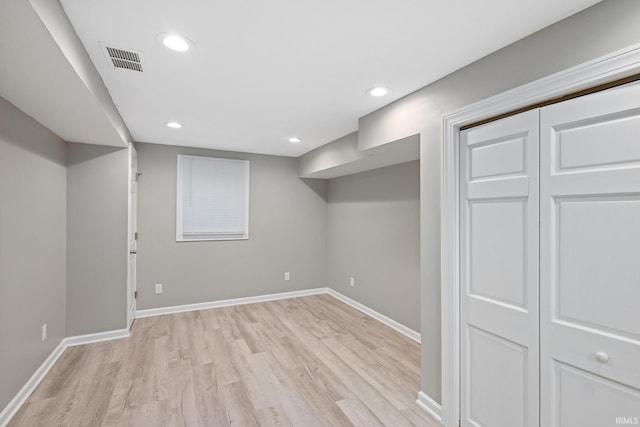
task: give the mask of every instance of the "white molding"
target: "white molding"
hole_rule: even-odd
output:
[[[442,410],[441,405],[431,398],[428,395],[421,391],[419,391],[418,396],[416,403],[423,409],[427,412],[437,421],[442,425]]]
[[[441,414],[443,426],[453,427],[458,425],[459,411],[459,380],[460,376],[459,363],[459,216],[459,126],[455,127],[447,122],[449,118],[445,118],[442,154],[441,199],[441,369],[442,407]]]
[[[69,347],[112,340],[126,338],[130,336],[130,332],[129,329],[122,329],[118,330],[115,330],[97,333],[75,336],[65,338],[63,341],[65,345],[65,348]]]
[[[140,318],[200,310],[238,305],[248,304],[271,301],[291,298],[315,295],[327,293],[327,288],[316,288],[306,290],[286,292],[252,297],[247,297],[198,303],[141,310],[136,310],[136,318]]]
[[[326,288],[328,294],[362,312],[399,332],[413,340],[419,343],[421,342],[421,334],[394,320],[360,303],[330,288]]]
[[[130,328],[135,318],[135,297],[134,295],[135,289],[132,289],[133,283],[131,272],[131,255],[130,251],[133,249],[137,250],[137,240],[134,239],[134,246],[132,249],[131,240],[134,232],[133,230],[134,224],[132,220],[132,212],[134,204],[137,206],[137,182],[136,186],[135,201],[132,192],[134,183],[138,177],[133,175],[133,163],[134,155],[137,159],[137,152],[132,142],[128,144],[128,181],[127,204],[127,248],[126,252],[127,278],[127,327]],[[136,174],[137,172],[137,160],[136,161]]]
[[[460,404],[460,364],[459,343],[460,335],[459,312],[459,191],[458,183],[459,169],[459,131],[462,126],[537,103],[593,87],[640,73],[640,43],[543,78],[470,105],[445,116],[443,120],[441,193],[441,272],[442,354],[442,424],[447,427],[457,427],[459,422]]]
[[[634,75],[640,73],[640,43],[639,43],[618,51],[526,84],[466,106],[449,114],[444,117],[445,124],[454,125],[458,128],[475,122],[545,101]]]
[[[65,342],[64,338],[44,361],[15,396],[0,413],[0,427],[5,427],[41,382],[46,375],[62,354],[66,348]]]

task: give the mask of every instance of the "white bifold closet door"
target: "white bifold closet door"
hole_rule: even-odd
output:
[[[640,416],[640,85],[632,84],[541,108],[541,300],[541,425],[552,427],[598,427],[637,423]]]
[[[461,283],[461,425],[468,426],[510,427],[539,425],[539,293],[538,240],[539,188],[538,175],[539,111],[527,112],[462,132],[460,149]]]
[[[513,116],[462,132],[460,149],[461,399],[461,422],[462,426],[505,427],[529,426],[556,427],[594,427],[640,424],[640,84],[629,84]]]

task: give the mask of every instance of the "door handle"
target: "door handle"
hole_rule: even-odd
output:
[[[609,361],[609,357],[607,353],[600,351],[595,354],[597,360],[602,363],[606,363]]]
[[[133,254],[137,254],[137,251],[135,250],[130,250],[130,252],[128,253]]]

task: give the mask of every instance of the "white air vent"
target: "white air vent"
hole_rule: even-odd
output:
[[[143,72],[141,56],[139,52],[112,47],[101,43],[102,47],[103,47],[108,60],[114,68],[126,69],[139,72]]]

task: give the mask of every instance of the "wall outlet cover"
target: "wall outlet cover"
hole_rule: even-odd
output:
[[[161,284],[155,284],[155,294],[162,294],[163,292],[163,285]]]

